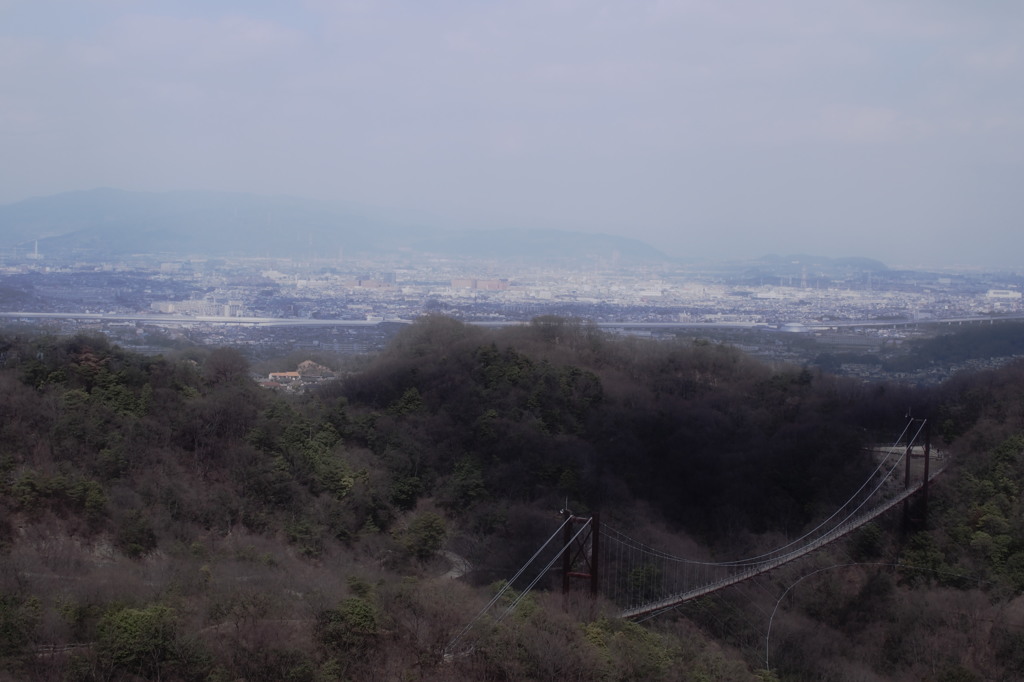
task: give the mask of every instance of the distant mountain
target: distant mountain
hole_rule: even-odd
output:
[[[166,253],[178,255],[289,255],[335,253],[337,249],[347,245],[359,250],[369,248],[373,242],[366,237],[381,227],[370,218],[348,213],[328,204],[283,197],[266,197],[244,194],[205,192],[140,193],[111,189],[97,189],[38,198],[0,207],[0,231],[8,245],[26,245],[28,241],[39,240],[40,250],[50,255],[120,255],[134,253]]]
[[[359,211],[326,202],[286,197],[271,197],[237,193],[189,191],[158,193],[134,192],[112,189],[97,189],[36,198],[0,207],[0,246],[31,248],[37,240],[42,253],[54,257],[101,258],[131,254],[165,254],[169,256],[276,256],[300,258],[382,253],[427,254],[456,257],[510,258],[539,261],[598,258],[633,262],[670,260],[658,250],[638,240],[613,236],[538,229],[470,230],[455,231],[404,224],[374,215],[372,211]]]

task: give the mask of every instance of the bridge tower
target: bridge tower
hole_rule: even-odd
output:
[[[911,488],[911,472],[912,452],[917,436],[912,434],[914,423],[920,423],[918,434],[923,436],[923,476],[919,506],[920,516],[915,519],[911,518],[910,497],[903,501],[904,529],[909,529],[912,522],[923,523],[927,520],[931,449],[930,438],[930,423],[928,419],[911,418],[907,433],[907,443],[904,455],[905,463],[905,472],[904,489]]]
[[[590,595],[594,597],[598,596],[600,572],[600,523],[599,514],[595,513],[590,517],[576,516],[566,508],[563,513],[567,522],[564,527],[563,546],[562,592],[565,596],[571,591],[574,580],[588,582]],[[577,526],[582,526],[582,532],[576,530]]]

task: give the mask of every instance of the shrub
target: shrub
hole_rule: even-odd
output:
[[[156,535],[149,521],[138,511],[131,511],[122,521],[116,533],[115,544],[124,554],[131,558],[140,558],[148,554],[157,547],[157,540]]]
[[[21,654],[32,639],[40,620],[41,612],[40,604],[38,598],[0,594],[0,659]]]
[[[316,638],[321,645],[330,650],[357,659],[364,659],[375,647],[379,626],[379,618],[376,607],[368,599],[361,597],[352,597],[343,601],[338,607],[321,612],[318,617],[316,628]]]
[[[159,678],[164,667],[173,660],[177,635],[175,618],[172,610],[163,606],[156,605],[143,609],[125,608],[108,614],[99,622],[98,651],[101,661],[109,668],[145,677]]]
[[[447,534],[446,526],[443,519],[437,513],[427,512],[416,517],[411,521],[402,538],[402,543],[412,556],[420,560],[429,560],[442,547]]]

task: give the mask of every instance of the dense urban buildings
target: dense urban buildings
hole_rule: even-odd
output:
[[[379,260],[207,259],[162,260],[141,256],[98,263],[53,260],[35,250],[8,256],[0,264],[0,310],[9,325],[44,325],[56,330],[95,329],[143,352],[157,352],[172,343],[229,344],[249,348],[255,356],[304,349],[347,354],[379,350],[402,324],[425,314],[442,314],[476,324],[516,324],[544,315],[578,318],[617,331],[648,335],[704,335],[734,343],[762,355],[803,363],[827,351],[878,353],[916,335],[933,333],[937,325],[1013,319],[1023,314],[1022,277],[1012,273],[927,272],[891,269],[873,262],[838,263],[804,257],[766,259],[750,263],[623,266],[610,262],[569,265],[505,265],[472,259],[384,257]],[[846,370],[870,374],[870,365]]]

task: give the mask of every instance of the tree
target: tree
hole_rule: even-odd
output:
[[[402,542],[408,551],[417,559],[422,561],[432,558],[437,551],[441,549],[448,532],[443,519],[437,513],[427,512],[417,516],[411,521],[402,538]]]
[[[112,669],[149,678],[160,679],[162,671],[174,657],[177,627],[174,611],[164,606],[154,605],[143,609],[126,608],[115,611],[104,617],[99,624],[99,634],[98,649],[101,660]]]
[[[206,359],[203,368],[203,375],[205,380],[212,385],[235,382],[248,377],[249,367],[249,362],[237,349],[224,347],[213,350]]]

